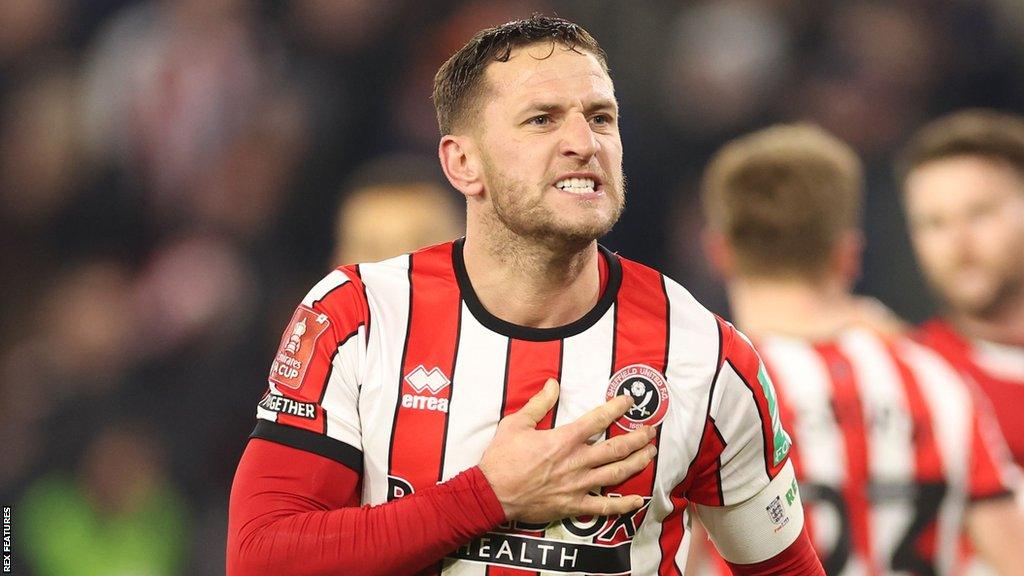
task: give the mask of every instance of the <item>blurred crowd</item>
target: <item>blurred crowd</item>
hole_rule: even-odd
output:
[[[930,312],[904,233],[891,167],[893,151],[927,118],[968,105],[1024,112],[1024,8],[1018,0],[728,0],[702,1],[492,0],[4,0],[0,5],[0,302],[0,395],[4,400],[0,500],[13,507],[17,574],[223,574],[227,494],[282,329],[307,288],[337,264],[382,258],[461,234],[461,202],[444,183],[435,159],[438,134],[429,91],[436,68],[478,29],[538,12],[563,16],[587,26],[607,51],[619,98],[629,196],[623,220],[603,243],[626,256],[668,271],[717,312],[728,315],[721,290],[700,257],[696,180],[708,157],[725,140],[768,123],[803,119],[819,123],[857,147],[868,166],[865,269],[859,288],[914,321]]]

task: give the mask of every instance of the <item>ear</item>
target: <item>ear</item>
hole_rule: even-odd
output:
[[[440,162],[445,175],[451,185],[464,195],[468,197],[480,195],[484,189],[482,173],[479,167],[473,142],[466,136],[445,135],[440,141],[438,151]]]
[[[832,261],[833,269],[847,286],[853,286],[861,276],[862,255],[864,244],[864,238],[861,230],[849,229],[842,233],[833,250]]]
[[[711,267],[724,281],[733,277],[735,273],[735,254],[722,232],[707,226],[701,233],[701,241],[704,254]]]

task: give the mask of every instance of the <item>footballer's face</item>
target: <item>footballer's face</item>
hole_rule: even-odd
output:
[[[587,244],[608,232],[620,216],[624,202],[624,184],[617,108],[612,81],[592,53],[571,51],[562,45],[543,42],[513,50],[507,62],[493,62],[486,70],[487,93],[479,117],[481,122],[477,134],[483,167],[485,213],[516,235],[551,243]]]
[[[910,232],[922,269],[939,296],[956,311],[971,316],[987,317],[998,313],[1007,303],[1024,298],[1024,177],[1010,165],[975,156],[959,156],[926,163],[913,171],[906,180],[906,200]]]

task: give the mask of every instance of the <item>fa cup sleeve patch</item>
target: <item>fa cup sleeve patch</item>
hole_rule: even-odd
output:
[[[296,390],[300,388],[310,363],[314,356],[317,340],[330,326],[328,316],[301,305],[296,311],[284,334],[270,371],[269,380],[280,387]]]

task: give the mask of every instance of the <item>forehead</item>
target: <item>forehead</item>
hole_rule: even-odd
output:
[[[952,194],[960,196],[977,196],[1014,191],[1024,194],[1024,176],[1009,163],[984,157],[964,155],[931,161],[913,170],[907,180],[907,190],[914,195],[925,196],[948,196]]]
[[[908,208],[911,212],[919,214],[945,212],[954,213],[970,209],[977,204],[1015,197],[1024,199],[1024,176],[1008,163],[983,157],[965,155],[931,161],[913,170],[908,176],[905,187]]]
[[[487,68],[485,76],[495,99],[571,99],[585,101],[601,99],[614,100],[614,89],[612,81],[596,57],[585,50],[573,51],[558,43],[541,42],[513,49],[507,62],[493,62]]]

